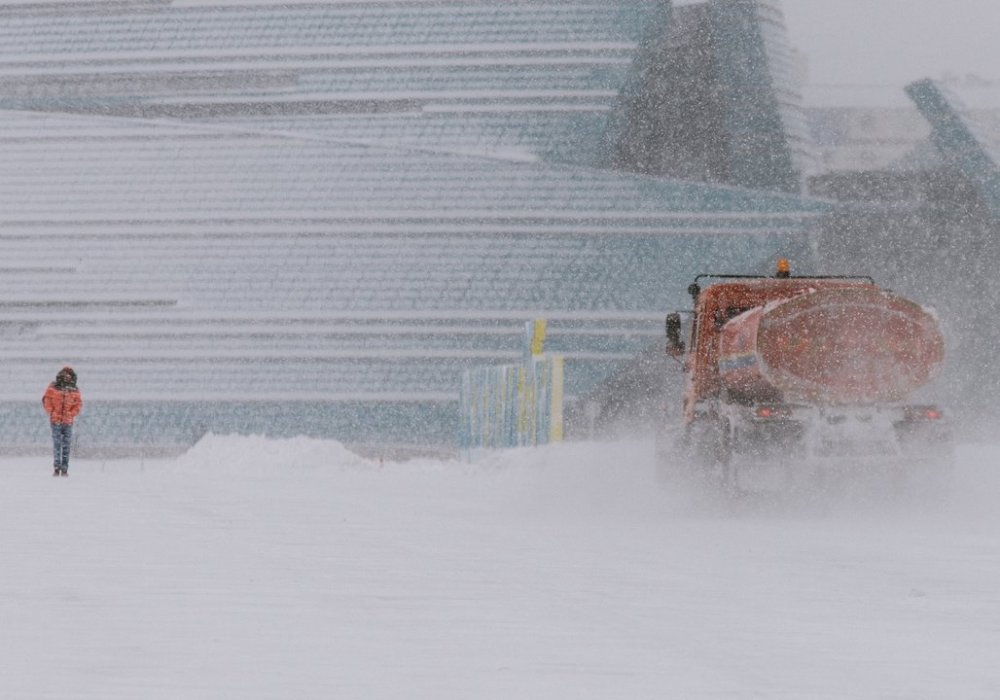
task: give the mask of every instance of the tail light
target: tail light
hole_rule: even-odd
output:
[[[756,407],[754,414],[756,418],[764,420],[784,419],[789,417],[793,414],[791,410],[788,406],[774,405],[764,405]]]
[[[944,416],[943,412],[935,406],[908,406],[904,408],[904,416],[905,420],[913,422],[941,420]]]

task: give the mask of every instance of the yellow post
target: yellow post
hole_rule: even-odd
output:
[[[537,356],[543,353],[546,332],[546,319],[536,319],[534,322],[531,345],[531,356]]]

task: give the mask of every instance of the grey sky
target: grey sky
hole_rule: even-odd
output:
[[[971,73],[996,81],[1000,79],[1000,0],[782,0],[792,43],[808,56],[810,84],[876,84],[900,86],[924,77],[941,78],[948,74],[963,76]]]

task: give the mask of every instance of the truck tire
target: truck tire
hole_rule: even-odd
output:
[[[729,422],[724,419],[707,417],[699,418],[692,422],[689,433],[693,466],[700,477],[704,480],[715,482],[724,487],[730,487],[733,481],[732,464],[732,445]]]

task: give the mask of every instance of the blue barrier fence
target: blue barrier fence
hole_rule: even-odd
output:
[[[562,356],[545,356],[541,354],[545,332],[545,321],[536,321],[527,328],[525,360],[521,364],[477,367],[463,373],[460,401],[460,423],[459,446],[464,451],[540,445],[563,440],[563,387],[564,365]]]

